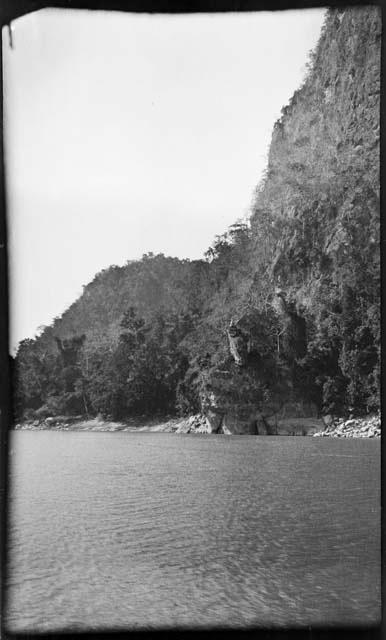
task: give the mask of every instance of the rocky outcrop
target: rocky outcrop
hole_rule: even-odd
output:
[[[203,381],[201,391],[201,407],[207,421],[209,433],[256,434],[268,432],[261,409],[264,398],[264,392],[268,377],[263,366],[259,369],[254,369],[242,366],[233,361],[229,361],[220,368],[213,369],[203,375]]]
[[[325,425],[322,419],[318,417],[317,407],[312,403],[301,400],[291,400],[291,389],[283,387],[279,389],[274,393],[266,393],[259,396],[257,388],[255,402],[247,401],[248,397],[243,399],[242,387],[240,387],[239,399],[235,398],[232,389],[211,388],[203,397],[202,407],[208,426],[208,433],[221,433],[267,435],[311,435],[324,429]]]
[[[256,309],[251,310],[241,316],[236,322],[232,321],[227,331],[230,358],[221,365],[202,374],[201,399],[202,412],[206,417],[209,432],[214,433],[269,435],[304,435],[315,432],[323,428],[324,424],[318,417],[317,406],[298,395],[294,386],[294,364],[297,358],[303,357],[306,347],[306,332],[305,321],[285,298],[283,291],[277,290],[272,304],[277,316],[277,322],[270,317]],[[271,346],[275,339],[275,334],[280,342],[281,351],[274,359],[275,348]]]
[[[210,426],[207,421],[206,417],[201,414],[198,414],[182,419],[180,424],[176,431],[177,434],[202,433],[212,433]]]
[[[236,322],[233,318],[230,324],[227,333],[230,353],[237,366],[245,366],[254,362],[255,366],[264,355],[267,343],[266,336],[266,327],[267,319],[264,314],[257,309],[250,309],[239,317]]]
[[[269,435],[268,429],[263,417],[254,415],[252,406],[249,413],[243,406],[242,412],[237,408],[232,412],[222,415],[218,415],[216,421],[209,420],[207,415],[198,414],[182,420],[176,431],[179,434],[207,434],[240,435],[244,434],[255,435]]]

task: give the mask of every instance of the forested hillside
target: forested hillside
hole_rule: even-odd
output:
[[[379,407],[380,323],[379,178],[379,119],[381,20],[378,7],[329,10],[317,46],[310,56],[306,78],[274,126],[265,175],[254,193],[250,224],[235,223],[226,234],[217,237],[202,260],[190,261],[149,254],[122,267],[112,267],[98,274],[75,303],[37,338],[21,342],[15,361],[15,412],[18,419],[68,413],[109,416],[120,419],[139,414],[206,413],[215,423],[220,416],[232,414],[232,420],[244,420],[263,411],[274,411],[282,401],[313,405],[320,412],[340,414],[371,412]]]

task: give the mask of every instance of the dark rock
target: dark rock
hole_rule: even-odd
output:
[[[281,331],[278,338],[278,351],[290,361],[294,361],[295,359],[304,357],[307,351],[306,324],[305,319],[297,313],[294,303],[287,301],[284,293],[281,289],[277,288],[272,301],[272,306],[276,313],[281,323]]]

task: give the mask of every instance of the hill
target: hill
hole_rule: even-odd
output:
[[[217,237],[202,260],[190,261],[149,254],[122,267],[112,267],[98,274],[69,309],[34,339],[20,343],[15,362],[15,411],[18,418],[66,413],[99,414],[118,419],[140,414],[205,413],[214,431],[227,426],[228,430],[263,428],[280,415],[299,417],[324,413],[363,415],[379,408],[380,349],[379,138],[381,19],[378,7],[329,10],[317,46],[310,56],[307,75],[274,126],[265,176],[256,189],[249,224],[235,223],[226,234]]]

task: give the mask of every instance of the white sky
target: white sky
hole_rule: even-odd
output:
[[[24,337],[33,337],[39,325],[48,324],[71,304],[96,272],[113,264],[122,264],[149,251],[180,257],[200,258],[216,236],[249,211],[253,191],[265,166],[273,124],[303,78],[308,51],[316,45],[325,12],[318,9],[268,13],[174,16],[158,16],[51,9],[24,16],[13,23],[14,49],[9,48],[8,32],[3,29],[5,131],[11,290],[11,347]]]

